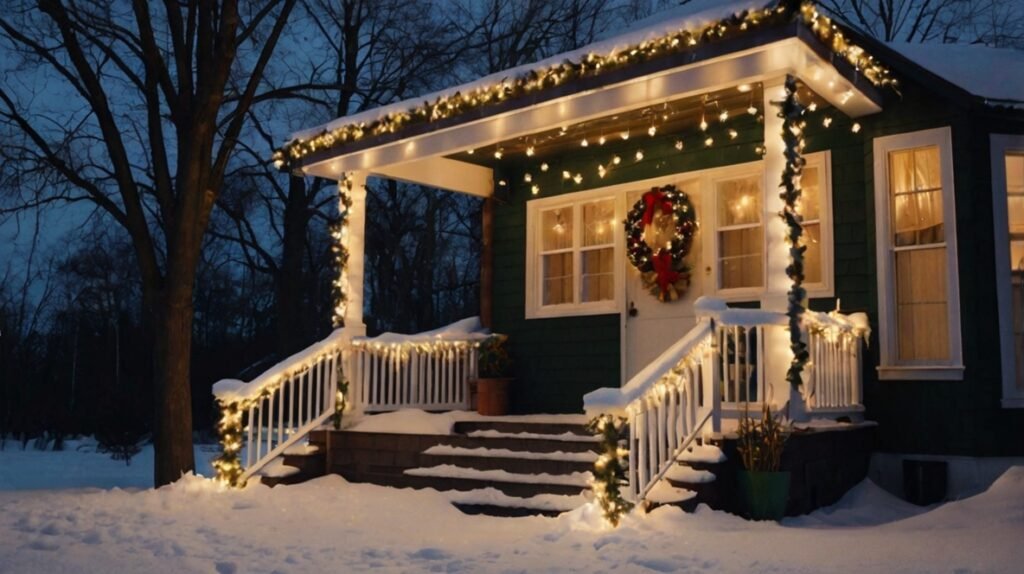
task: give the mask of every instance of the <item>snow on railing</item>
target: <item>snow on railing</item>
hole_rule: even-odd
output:
[[[477,349],[482,341],[492,335],[480,325],[479,319],[475,317],[463,320],[438,330],[412,335],[386,333],[374,338],[358,338],[352,341],[352,391],[354,399],[365,412],[381,412],[409,408],[436,410],[464,409],[470,406],[469,381],[477,377]]]
[[[232,484],[241,484],[333,416],[337,405],[359,412],[377,412],[413,407],[431,411],[469,407],[468,381],[476,377],[478,345],[491,334],[480,326],[479,318],[470,318],[436,330],[413,335],[384,334],[375,338],[352,337],[340,329],[318,342],[278,363],[249,383],[229,378],[214,384],[213,392],[222,410],[220,429],[223,454],[215,463],[219,478]]]
[[[869,338],[870,332],[867,316],[863,313],[844,315],[837,310],[828,313],[806,312],[804,316],[810,359],[802,390],[804,401],[809,412],[820,412],[830,410],[847,410],[862,406],[862,342]]]
[[[214,385],[213,393],[222,409],[222,418],[219,424],[223,453],[216,463],[219,478],[233,484],[241,484],[333,415],[338,395],[339,378],[344,376],[344,351],[351,338],[341,328],[322,340],[280,362],[249,383],[233,379],[222,380]]]
[[[629,496],[635,502],[641,502],[687,448],[704,432],[720,432],[722,405],[765,401],[765,343],[767,330],[787,327],[789,321],[784,313],[754,309],[731,309],[721,300],[701,296],[694,304],[699,323],[622,387],[597,389],[584,397],[585,409],[589,415],[608,414],[625,415],[629,423]],[[844,316],[837,313],[822,314],[808,311],[803,318],[808,328],[812,359],[810,391],[805,393],[814,408],[860,405],[860,338],[866,335],[867,323],[863,314]]]

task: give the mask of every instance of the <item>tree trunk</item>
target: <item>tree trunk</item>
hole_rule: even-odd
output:
[[[281,264],[277,281],[277,291],[275,304],[277,318],[276,339],[276,349],[280,357],[285,357],[296,351],[304,345],[306,330],[302,291],[303,283],[303,258],[307,225],[307,202],[304,178],[293,176],[289,178],[289,188],[284,215],[284,227]]]
[[[184,473],[194,471],[195,467],[192,437],[192,418],[190,368],[193,315],[192,295],[194,278],[168,278],[166,290],[160,300],[155,330],[154,363],[157,402],[154,441],[155,456],[154,485],[158,487],[175,481]]]

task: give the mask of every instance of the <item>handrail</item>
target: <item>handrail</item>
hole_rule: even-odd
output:
[[[828,313],[807,311],[804,320],[810,358],[801,391],[808,412],[819,412],[831,410],[847,411],[861,407],[863,395],[861,365],[862,340],[867,341],[870,336],[870,328],[866,314],[860,313],[845,315],[836,310]]]
[[[584,408],[589,415],[609,414],[625,416],[629,424],[629,495],[635,503],[644,501],[651,489],[663,478],[682,452],[706,431],[719,432],[721,428],[722,405],[765,401],[765,350],[767,330],[789,327],[786,313],[756,309],[729,308],[722,300],[701,296],[694,304],[699,323],[620,388],[601,388],[584,396]],[[862,314],[847,315],[806,311],[804,321],[812,357],[808,384],[803,391],[809,410],[828,408],[847,409],[860,406],[860,339],[868,333],[867,318]]]
[[[387,333],[377,337],[353,337],[342,329],[336,330],[324,339],[278,363],[248,383],[234,379],[224,379],[213,385],[213,393],[223,413],[219,425],[223,453],[216,463],[219,478],[233,484],[241,484],[332,417],[340,399],[343,406],[357,412],[381,411],[415,407],[433,410],[468,407],[470,402],[469,380],[477,375],[476,347],[491,334],[482,329],[477,317],[460,321],[443,328],[414,335]]]

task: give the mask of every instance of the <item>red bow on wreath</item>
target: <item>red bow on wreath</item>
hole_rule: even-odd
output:
[[[642,224],[645,226],[652,224],[656,209],[660,206],[664,214],[671,214],[673,210],[673,205],[671,200],[666,197],[665,193],[655,188],[643,195],[643,200],[645,205],[645,209],[642,218]]]
[[[680,273],[673,268],[672,253],[662,248],[652,259],[654,270],[656,274],[656,280],[662,294],[667,294],[669,291],[669,287],[675,284],[680,278]]]

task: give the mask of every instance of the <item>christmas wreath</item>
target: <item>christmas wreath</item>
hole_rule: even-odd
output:
[[[689,267],[683,262],[692,247],[693,238],[698,226],[693,206],[686,194],[671,184],[647,192],[634,204],[625,221],[627,255],[631,263],[640,271],[644,286],[661,301],[674,301],[684,294],[689,284]]]

